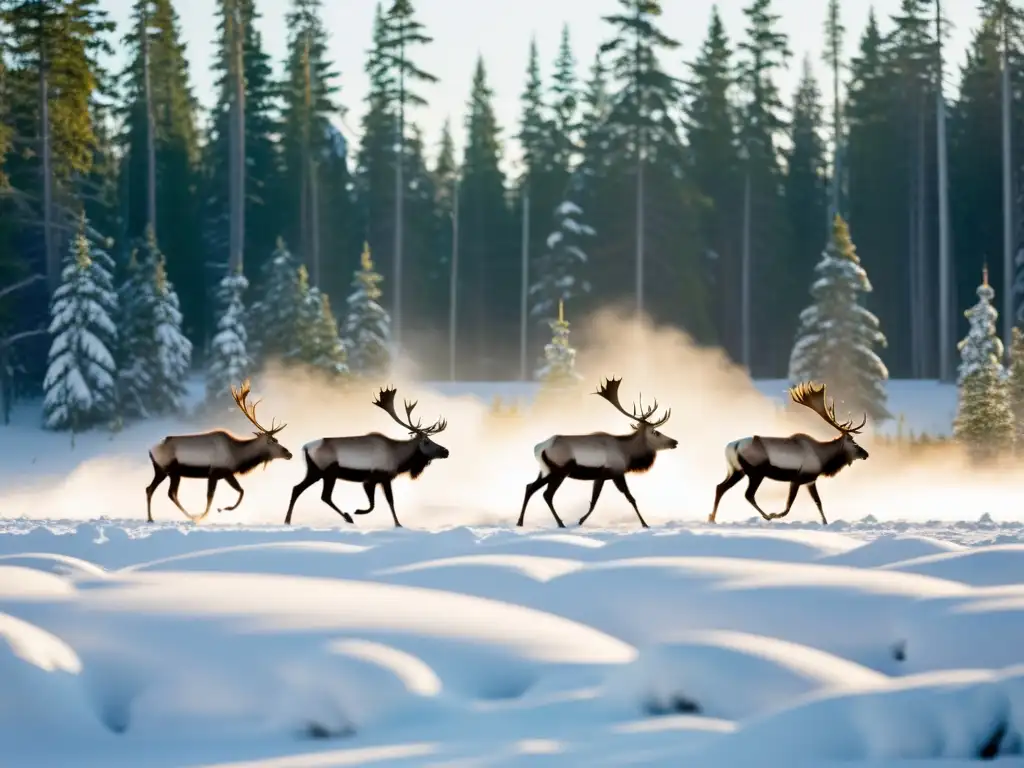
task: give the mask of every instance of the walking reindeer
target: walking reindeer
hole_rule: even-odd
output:
[[[402,527],[396,515],[391,483],[398,476],[407,473],[414,479],[419,477],[432,460],[449,458],[449,450],[433,441],[430,437],[443,431],[448,424],[443,418],[425,428],[421,422],[411,424],[411,413],[418,403],[405,401],[406,422],[395,413],[395,389],[382,389],[373,404],[388,413],[396,423],[409,430],[412,437],[405,440],[394,439],[377,432],[359,436],[321,438],[303,446],[307,472],[305,478],[294,487],[284,523],[290,525],[295,502],[308,487],[323,480],[321,499],[349,523],[354,523],[353,518],[334,504],[332,494],[337,480],[362,483],[370,507],[354,511],[356,515],[367,514],[374,510],[376,485],[381,485],[396,527]]]
[[[530,499],[535,492],[547,486],[543,496],[559,527],[565,528],[553,505],[553,497],[565,479],[589,480],[594,482],[589,511],[578,521],[581,526],[593,512],[605,482],[610,479],[632,506],[643,528],[649,527],[642,516],[626,482],[626,473],[646,472],[653,466],[658,451],[677,448],[678,441],[661,433],[658,429],[670,419],[670,409],[659,419],[652,421],[651,417],[659,408],[656,400],[650,409],[644,409],[641,400],[639,414],[635,405],[631,414],[622,408],[618,395],[621,379],[607,379],[595,394],[606,400],[621,413],[636,421],[630,434],[620,435],[598,432],[582,435],[556,435],[535,446],[534,453],[541,468],[537,478],[526,486],[522,509],[516,526],[523,526],[526,508]]]
[[[147,500],[147,520],[152,523],[151,501],[154,492],[165,478],[170,478],[169,499],[191,520],[202,520],[209,514],[216,487],[220,479],[225,481],[240,494],[235,504],[217,511],[229,511],[239,507],[245,493],[234,475],[248,473],[261,464],[265,466],[274,459],[290,460],[292,455],[275,437],[287,424],[265,428],[256,420],[256,407],[260,401],[249,404],[250,384],[246,380],[238,390],[231,386],[231,394],[237,406],[257,429],[253,438],[239,438],[221,429],[199,434],[168,436],[150,449],[149,454],[154,470],[154,478],[146,490]],[[178,490],[182,477],[207,479],[207,500],[205,512],[197,518],[186,511],[178,499]]]
[[[840,423],[836,420],[834,404],[826,405],[825,386],[816,387],[808,381],[790,389],[790,394],[794,402],[809,408],[842,434],[831,441],[820,441],[800,432],[787,437],[769,437],[753,436],[731,442],[724,448],[729,474],[716,488],[714,507],[707,521],[714,524],[721,497],[745,476],[749,478],[745,498],[767,521],[788,515],[800,487],[805,485],[817,507],[823,524],[828,525],[815,482],[822,476],[831,477],[858,459],[868,459],[869,453],[854,441],[853,435],[860,433],[866,422],[866,414],[860,425],[854,426],[852,420]],[[785,510],[780,513],[767,514],[758,505],[755,499],[756,491],[764,479],[791,483]]]

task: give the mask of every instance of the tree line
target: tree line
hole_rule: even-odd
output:
[[[333,121],[345,111],[318,0],[289,0],[287,52],[277,78],[257,27],[259,0],[216,0],[216,101],[207,115],[197,106],[173,0],[136,0],[130,25],[116,31],[97,0],[0,0],[0,365],[11,394],[38,392],[48,365],[52,300],[75,253],[80,229],[109,256],[121,276],[150,236],[180,303],[181,329],[192,347],[191,364],[237,373],[225,350],[248,344],[245,360],[260,360],[259,345],[286,357],[296,344],[256,339],[268,325],[257,313],[301,277],[323,307],[344,310],[367,243],[372,249],[380,311],[405,349],[443,350],[448,340],[453,254],[457,254],[457,378],[505,379],[518,377],[521,253],[530,253],[530,355],[540,357],[561,300],[576,318],[612,302],[641,307],[657,321],[684,328],[700,343],[721,345],[736,361],[744,359],[744,299],[748,296],[749,364],[754,377],[784,376],[814,271],[838,212],[844,216],[875,288],[862,299],[885,331],[884,363],[893,377],[937,376],[938,212],[935,111],[943,26],[934,0],[904,0],[893,18],[870,16],[852,61],[844,61],[839,0],[831,0],[823,32],[836,108],[829,110],[808,58],[796,61],[771,0],[748,0],[743,29],[727,30],[716,9],[681,79],[668,74],[685,56],[661,20],[658,0],[620,0],[620,11],[603,18],[606,43],[581,62],[566,24],[556,51],[542,52],[530,40],[518,125],[498,126],[484,57],[469,75],[466,123],[425,137],[416,122],[438,79],[417,64],[418,52],[434,42],[409,0],[378,2],[365,67],[370,82],[356,146],[350,148]],[[1024,14],[1014,1],[982,0],[981,19],[948,110],[950,227],[955,259],[954,302],[960,307],[972,296],[981,264],[1001,254],[1000,91],[1003,43],[1013,83],[1012,152],[1020,158],[1024,129]],[[128,53],[123,71],[105,72],[99,60],[115,44]],[[802,69],[795,93],[779,93],[778,75],[793,65]],[[522,151],[522,169],[509,176],[501,163],[511,141]],[[423,360],[426,376],[446,377],[449,362],[437,353]],[[273,267],[283,252],[294,254],[294,274]],[[992,270],[992,288],[1003,291],[1001,270]],[[463,135],[461,158],[455,155],[454,131]],[[347,321],[343,310],[336,321],[342,339]]]

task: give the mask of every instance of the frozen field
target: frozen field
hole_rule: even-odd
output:
[[[986,756],[1006,765],[1024,765],[1024,643],[1024,525],[984,520],[967,523],[861,523],[675,526],[634,533],[456,528],[440,531],[323,529],[9,520],[0,525],[0,764],[14,766],[315,768],[321,766],[753,766],[836,765],[851,760],[874,766],[959,766]]]

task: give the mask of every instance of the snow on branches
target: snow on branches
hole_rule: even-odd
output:
[[[72,240],[59,285],[52,298],[49,332],[52,338],[44,382],[44,424],[48,429],[80,431],[112,419],[116,405],[116,364],[111,351],[117,341],[117,330],[113,319],[117,311],[117,295],[113,289],[113,261],[103,250],[88,240],[84,216],[79,230]]]

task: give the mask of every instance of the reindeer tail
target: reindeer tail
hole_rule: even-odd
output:
[[[750,442],[751,438],[738,439],[727,444],[724,451],[728,469],[730,475],[735,473],[744,471],[739,461],[739,453]]]

